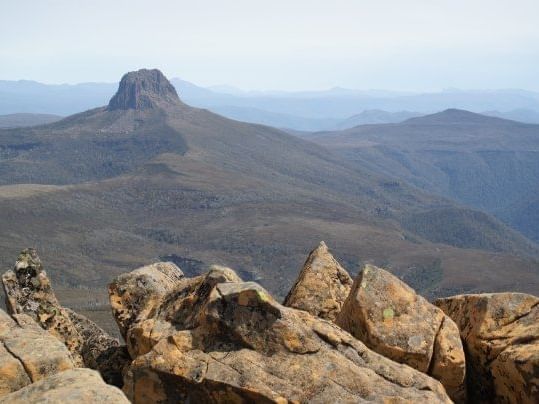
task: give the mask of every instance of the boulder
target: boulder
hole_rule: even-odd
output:
[[[77,368],[65,371],[48,377],[22,388],[17,391],[0,398],[0,403],[12,404],[45,403],[56,404],[71,403],[75,404],[88,403],[111,403],[128,404],[129,402],[120,389],[106,384],[100,376],[98,372],[88,369]]]
[[[434,303],[456,322],[466,349],[468,370],[468,395],[473,402],[539,403],[539,298],[531,295],[518,293],[495,293],[493,294],[482,294],[462,295],[439,299]]]
[[[130,400],[136,403],[155,402],[235,402],[239,403],[256,402],[266,403],[303,402],[321,403],[334,402],[358,402],[364,400],[376,402],[450,402],[441,383],[407,366],[399,364],[371,351],[362,343],[332,323],[314,316],[309,313],[280,305],[260,286],[253,282],[244,282],[229,268],[213,267],[208,274],[193,278],[183,278],[161,300],[159,307],[133,322],[127,331],[129,349],[135,359],[126,373],[124,391]]]
[[[21,252],[16,262],[14,269],[5,273],[2,277],[6,298],[6,306],[9,314],[18,314],[23,313],[28,315],[45,329],[62,341],[67,346],[71,353],[76,366],[83,366],[83,360],[80,354],[82,339],[69,319],[67,312],[60,305],[54,293],[49,279],[44,269],[35,249],[29,248]]]
[[[31,318],[25,315],[16,315],[16,322],[0,309],[0,396],[16,391],[25,386],[54,374],[73,368],[74,364],[71,356],[64,344],[37,325]]]
[[[9,331],[17,326],[15,322],[4,312],[0,309],[0,397],[17,390],[31,383],[31,379],[26,372],[22,363],[19,359],[6,349],[1,336],[6,335]]]
[[[138,292],[146,298],[145,303],[140,299],[141,305],[128,305],[132,309],[115,311],[117,323],[121,323],[124,318],[136,318],[129,322],[130,327],[126,330],[125,335],[128,351],[133,359],[149,351],[159,340],[175,333],[179,322],[184,327],[193,328],[196,324],[199,306],[204,304],[209,293],[217,283],[228,282],[242,282],[233,270],[225,267],[214,265],[206,275],[190,278],[184,278],[183,275],[170,284],[146,282],[149,287],[149,292],[145,294],[140,287],[140,283],[130,282],[126,285],[122,280],[132,279],[131,275],[140,276],[140,269],[124,275],[113,281],[112,285],[122,285],[123,296],[135,296]],[[111,293],[111,302],[117,299],[117,295]],[[165,287],[169,289],[168,293],[164,293]],[[136,289],[131,291],[130,286]],[[156,289],[157,284],[161,287]],[[109,290],[113,290],[110,286]]]
[[[457,401],[463,401],[465,394],[464,382],[465,376],[465,357],[458,330],[454,322],[439,309],[417,294],[413,289],[385,270],[368,264],[355,280],[350,294],[346,300],[336,320],[336,324],[353,335],[375,351],[397,362],[406,364],[441,381],[450,396]]]
[[[84,366],[99,370],[108,383],[121,386],[122,378],[121,368],[130,360],[125,347],[121,347],[119,341],[112,337],[90,320],[81,315],[61,306],[56,297],[49,280],[35,249],[29,248],[21,252],[13,270],[5,272],[2,277],[6,298],[6,306],[11,315],[26,314],[44,329],[61,341],[69,350],[75,366],[80,367]]]
[[[109,286],[109,297],[113,314],[121,333],[125,340],[129,327],[140,318],[144,318],[161,304],[163,298],[184,276],[182,271],[174,264],[170,262],[160,262],[145,266],[137,269],[128,273],[120,275]]]
[[[324,242],[322,241],[319,246],[310,253],[304,265],[296,282],[285,299],[283,305],[306,311],[316,316],[333,321],[339,313],[344,302],[350,292],[353,283],[352,279],[348,273],[335,259]]]

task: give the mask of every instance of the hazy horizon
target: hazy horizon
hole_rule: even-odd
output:
[[[155,1],[151,7],[142,1],[92,2],[57,0],[37,3],[25,0],[15,3],[1,0],[0,33],[2,37],[0,80],[32,80],[45,83],[117,82],[123,73],[143,67],[158,67],[169,77],[178,77],[204,87],[227,85],[245,90],[286,91],[322,90],[337,87],[366,90],[371,89],[423,92],[437,91],[448,88],[471,89],[521,89],[539,92],[536,67],[539,63],[539,31],[535,20],[539,10],[539,2],[528,0],[512,1],[436,1],[412,0],[405,3],[390,0],[372,1],[337,0],[333,2],[299,0],[292,3],[279,0],[266,4],[243,0],[225,3],[207,0],[195,3],[180,1]]]
[[[182,80],[203,88],[218,92],[226,93],[225,89],[227,86],[229,91],[240,91],[246,93],[280,93],[319,92],[335,90],[342,90],[364,92],[388,92],[401,93],[405,94],[410,93],[420,94],[424,93],[463,92],[519,91],[539,93],[539,90],[533,90],[525,88],[465,88],[449,87],[428,89],[424,90],[402,90],[390,88],[356,88],[336,86],[328,87],[297,89],[273,88],[255,88],[249,89],[243,88],[226,83],[222,83],[205,85],[201,85],[191,80],[175,75],[170,75],[169,80]],[[31,78],[13,79],[8,79],[0,78],[0,81],[25,81],[54,86],[56,85],[61,86],[65,85],[72,86],[90,84],[118,84],[121,78],[121,75],[118,80],[104,81],[99,81],[85,80],[78,82],[51,82],[36,80]],[[151,69],[155,68],[159,69],[159,67],[140,67],[140,69],[147,68]],[[130,71],[140,70],[138,67]]]

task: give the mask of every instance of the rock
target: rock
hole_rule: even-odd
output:
[[[75,366],[80,367],[85,366],[101,371],[107,382],[118,385],[122,384],[122,376],[120,368],[129,360],[125,347],[120,347],[119,341],[109,335],[90,320],[60,305],[55,295],[50,282],[35,249],[30,248],[22,251],[17,260],[14,270],[7,271],[2,277],[6,298],[6,306],[11,315],[26,314],[44,329],[63,342],[70,352]]]
[[[371,351],[362,343],[335,325],[306,312],[280,305],[260,286],[253,282],[243,282],[231,269],[214,267],[208,274],[193,278],[182,278],[162,300],[160,306],[134,321],[127,331],[130,353],[138,355],[126,373],[124,391],[134,403],[157,402],[235,402],[239,403],[256,402],[266,403],[307,402],[313,403],[370,401],[381,402],[450,402],[441,383],[409,367],[399,364]]]
[[[176,332],[176,325],[169,320],[174,317],[175,323],[181,322],[184,327],[194,327],[196,323],[197,307],[204,303],[208,294],[217,283],[226,282],[241,281],[234,271],[228,268],[214,265],[206,275],[193,278],[184,278],[179,269],[171,264],[164,266],[152,266],[144,267],[119,277],[108,287],[111,292],[111,304],[113,308],[119,292],[130,303],[132,297],[145,296],[144,300],[136,298],[140,305],[128,304],[132,311],[118,310],[113,310],[116,320],[120,325],[127,318],[136,320],[127,322],[130,326],[125,332],[125,338],[130,356],[134,358],[150,351],[153,346],[161,339]],[[136,282],[142,275],[145,282]],[[143,285],[148,286],[148,292],[144,293]],[[158,277],[159,272],[164,278]]]
[[[22,363],[19,359],[6,349],[6,348],[1,337],[17,326],[15,322],[4,312],[0,310],[0,393],[0,397],[17,390],[31,383],[30,378],[26,372]]]
[[[442,321],[442,324],[434,343],[433,354],[430,367],[427,373],[441,382],[452,399],[458,403],[464,403],[467,399],[465,379],[465,355],[458,328],[454,322],[449,317],[445,316]]]
[[[333,321],[339,313],[344,302],[350,292],[353,283],[352,279],[348,273],[335,259],[329,251],[325,243],[322,241],[319,246],[310,253],[296,282],[285,299],[283,305],[306,311],[316,316]]]
[[[66,308],[69,317],[75,328],[81,337],[83,342],[80,353],[84,360],[85,366],[99,371],[106,383],[119,387],[123,386],[123,369],[132,361],[125,345],[121,345],[117,339],[112,337],[86,317]]]
[[[155,69],[150,70],[146,69],[130,72],[124,75],[120,81],[119,88],[117,92],[110,101],[108,107],[108,111],[119,110],[125,110],[129,109],[142,110],[154,108],[165,104],[178,105],[182,105],[175,89],[165,76],[159,70]]]
[[[59,340],[42,329],[29,317],[25,315],[16,315],[17,322],[12,319],[4,312],[0,310],[0,396],[13,392],[31,383],[42,379],[48,376],[73,368],[74,364],[67,348]]]
[[[67,403],[79,404],[84,403],[129,403],[122,391],[115,387],[105,384],[98,373],[94,370],[78,368],[66,371],[53,375],[20,389],[17,391],[0,398],[0,403],[12,404],[45,403],[56,403],[60,404]]]
[[[76,366],[83,366],[83,360],[80,352],[83,341],[70,320],[67,312],[60,305],[54,293],[49,280],[35,249],[29,248],[21,252],[16,262],[14,270],[5,272],[2,277],[6,298],[6,306],[10,314],[26,314],[59,339],[67,346],[71,353]]]
[[[539,298],[531,295],[516,293],[495,293],[491,294],[461,295],[437,300],[436,305],[455,321],[459,328],[462,339],[466,348],[468,371],[468,393],[471,401],[480,402],[539,403]]]
[[[362,341],[371,349],[397,362],[406,364],[422,372],[429,374],[441,381],[452,398],[458,401],[464,400],[465,358],[457,327],[442,311],[417,294],[410,287],[388,272],[368,264],[355,280],[350,294],[346,300],[335,323]]]
[[[183,272],[176,265],[171,262],[160,262],[139,268],[126,274],[123,274],[116,278],[109,286],[108,291],[113,314],[122,336],[127,340],[127,331],[131,325],[140,319],[145,319],[151,312],[156,310],[160,305],[164,296],[176,286],[176,285],[184,276]]]

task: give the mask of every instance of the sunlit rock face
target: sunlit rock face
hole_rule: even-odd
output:
[[[465,356],[457,327],[452,320],[439,309],[417,294],[413,289],[385,270],[368,264],[355,280],[352,290],[336,320],[337,324],[363,342],[373,350],[397,362],[404,363],[441,381],[454,400],[462,401],[465,395]]]

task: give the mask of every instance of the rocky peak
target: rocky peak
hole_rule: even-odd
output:
[[[330,252],[326,244],[322,241],[317,248],[311,251],[304,265],[296,282],[285,299],[284,305],[290,307],[306,311],[316,316],[333,321],[339,312],[351,289],[353,281],[347,271],[339,264]]]
[[[175,89],[162,72],[157,69],[141,69],[141,70],[130,72],[124,75],[121,79],[117,93],[111,99],[108,106],[108,110],[123,110],[132,109],[139,110],[152,109],[161,106],[181,104]]]

